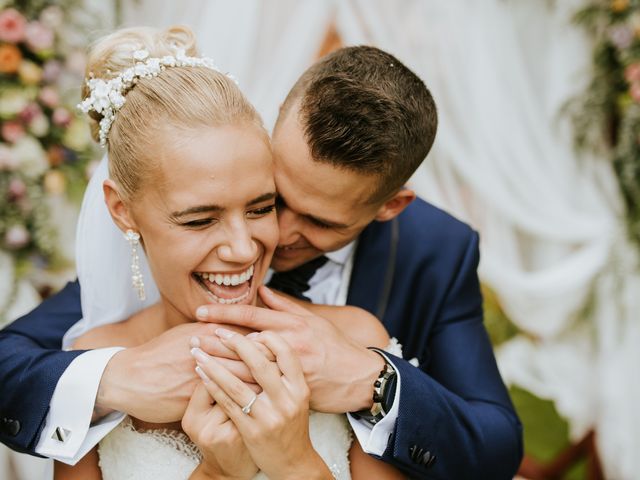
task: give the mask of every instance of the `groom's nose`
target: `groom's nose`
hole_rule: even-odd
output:
[[[278,208],[278,223],[280,236],[278,245],[283,246],[290,245],[296,242],[300,238],[301,234],[300,232],[301,222],[300,216],[285,206]]]

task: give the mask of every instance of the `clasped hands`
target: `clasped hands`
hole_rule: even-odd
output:
[[[372,380],[380,369],[380,357],[347,337],[334,324],[262,286],[259,293],[266,308],[229,305],[209,305],[198,310],[197,317],[203,323],[192,323],[175,327],[148,343],[119,352],[113,357],[103,376],[96,405],[124,412],[147,422],[164,423],[183,419],[183,428],[205,453],[205,460],[200,471],[202,478],[216,478],[207,468],[218,469],[217,478],[224,478],[225,466],[246,464],[249,479],[258,467],[272,478],[284,478],[278,467],[286,463],[285,454],[300,465],[316,465],[315,471],[322,472],[317,458],[306,454],[313,451],[308,444],[308,408],[329,413],[342,413],[370,407]],[[240,409],[252,400],[254,393],[259,394],[248,416]],[[243,335],[252,331],[261,332],[248,338]],[[195,373],[196,362],[203,382]]]

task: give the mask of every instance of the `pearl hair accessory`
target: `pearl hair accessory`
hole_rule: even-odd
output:
[[[133,52],[132,57],[137,63],[133,66],[126,69],[115,77],[109,80],[94,78],[87,79],[86,83],[91,94],[77,106],[83,113],[88,113],[92,110],[102,115],[100,122],[99,138],[101,147],[106,146],[109,131],[114,120],[116,112],[124,105],[126,93],[133,88],[138,79],[155,77],[168,67],[204,67],[222,73],[220,69],[215,65],[212,59],[205,57],[188,57],[182,49],[176,52],[175,56],[171,55],[164,56],[160,58],[150,57],[147,50],[141,49]],[[230,78],[237,83],[236,79],[231,74],[225,74]]]
[[[139,244],[140,234],[134,231],[129,229],[124,235],[125,238],[129,243],[131,247],[131,256],[132,286],[137,291],[139,299],[143,302],[146,298],[143,277],[139,265],[139,257],[137,252],[137,248]]]

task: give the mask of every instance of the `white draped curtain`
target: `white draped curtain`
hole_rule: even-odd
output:
[[[338,31],[347,44],[370,43],[394,53],[422,77],[433,92],[440,111],[440,127],[432,154],[411,181],[419,194],[470,222],[482,233],[480,277],[496,291],[507,314],[523,332],[496,352],[505,381],[523,386],[540,397],[552,399],[569,422],[574,439],[595,427],[599,450],[608,478],[632,479],[639,472],[640,417],[634,413],[640,397],[636,369],[640,362],[640,300],[640,278],[636,248],[627,242],[620,202],[611,165],[604,159],[574,153],[570,121],[560,113],[568,100],[580,92],[589,80],[590,43],[570,19],[583,2],[521,2],[497,0],[441,2],[405,1],[399,5],[381,0],[355,0],[338,3]]]
[[[623,213],[611,165],[604,159],[573,152],[571,125],[560,110],[589,81],[591,46],[581,31],[571,23],[571,16],[583,3],[579,0],[556,2],[527,2],[511,0],[450,0],[445,2],[416,0],[242,0],[231,2],[216,0],[152,0],[125,3],[124,24],[164,26],[181,22],[194,28],[202,51],[239,79],[241,87],[262,114],[267,126],[273,126],[279,105],[296,79],[313,61],[332,21],[345,44],[373,44],[394,54],[426,81],[439,106],[440,126],[432,153],[411,181],[419,195],[472,224],[481,234],[481,278],[496,291],[508,316],[524,332],[500,347],[497,354],[504,379],[554,401],[561,414],[568,419],[574,439],[594,428],[607,477],[631,480],[640,469],[640,416],[634,411],[640,400],[636,369],[640,360],[640,289],[637,249],[626,241]]]

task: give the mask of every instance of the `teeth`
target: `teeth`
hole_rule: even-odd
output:
[[[244,283],[252,278],[254,271],[254,267],[252,264],[246,271],[239,274],[228,275],[224,274],[204,273],[198,273],[202,278],[216,284],[221,285],[229,286],[230,285],[235,286]]]
[[[226,299],[218,297],[210,292],[208,293],[214,298],[217,303],[222,304],[233,304],[238,303],[244,300],[248,297],[249,293],[250,292],[245,292],[244,294],[239,297],[231,299]]]

